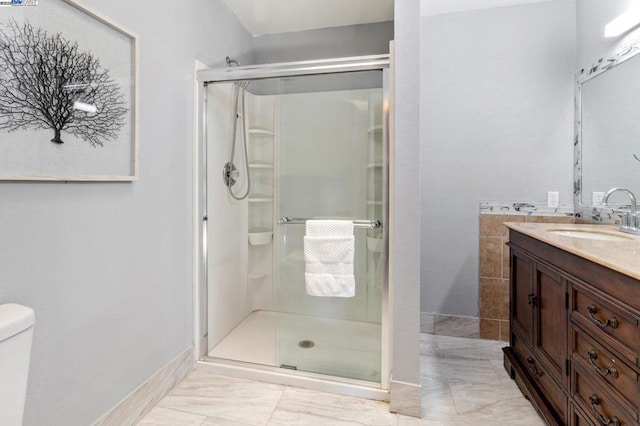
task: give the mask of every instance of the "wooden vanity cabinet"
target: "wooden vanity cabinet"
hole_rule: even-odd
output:
[[[541,412],[546,413],[545,417],[552,417],[552,424],[567,424],[568,401],[566,393],[567,377],[567,307],[566,303],[567,285],[566,281],[559,273],[539,262],[527,252],[511,245],[511,321],[511,345],[506,355],[512,363],[517,362],[521,376],[517,381],[524,394],[530,398]],[[538,397],[534,393],[545,394],[544,400]]]
[[[504,348],[504,366],[524,394],[550,425],[640,425],[640,366],[638,352],[640,345],[640,281],[545,243],[514,230],[510,230],[510,346]]]

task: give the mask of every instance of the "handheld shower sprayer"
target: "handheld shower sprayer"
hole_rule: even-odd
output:
[[[228,190],[229,195],[236,200],[243,200],[249,195],[250,189],[250,181],[247,136],[245,118],[245,90],[250,82],[237,82],[233,84],[232,95],[231,131],[230,133],[231,137],[230,141],[231,145],[229,161],[223,166],[222,175],[223,181]],[[234,163],[236,147],[237,129],[239,124],[241,128],[241,135],[243,143],[242,147],[246,177],[246,187],[245,192],[241,195],[234,193],[232,188],[240,177],[240,173]]]

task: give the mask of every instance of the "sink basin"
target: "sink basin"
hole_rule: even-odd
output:
[[[554,229],[547,231],[551,234],[565,236],[574,238],[589,239],[593,240],[610,241],[628,241],[632,239],[632,238],[622,235],[615,234],[589,229],[590,230],[568,229]]]

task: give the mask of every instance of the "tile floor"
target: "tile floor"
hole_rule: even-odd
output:
[[[502,342],[421,334],[421,373],[425,416],[420,419],[389,413],[387,403],[241,379],[232,378],[195,371],[166,396],[138,425],[388,425],[409,426],[413,425],[536,426],[545,424],[521,394],[502,366]]]

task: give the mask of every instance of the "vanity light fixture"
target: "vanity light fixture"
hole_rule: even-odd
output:
[[[614,19],[605,26],[604,37],[616,37],[635,27],[640,24],[640,6],[637,5],[632,7]]]

